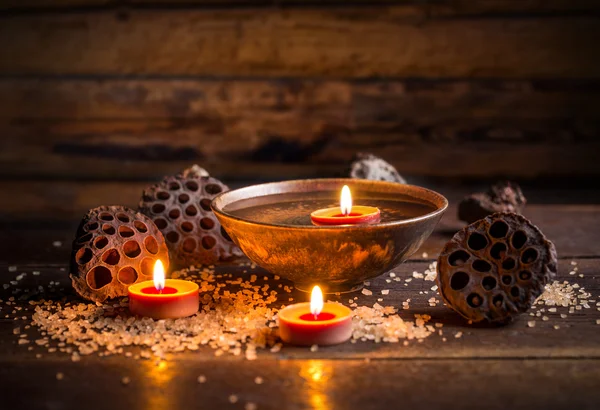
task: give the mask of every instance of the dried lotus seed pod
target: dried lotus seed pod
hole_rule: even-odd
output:
[[[446,304],[466,318],[476,322],[484,320],[497,323],[507,323],[514,317],[528,310],[544,290],[545,285],[557,272],[557,257],[554,245],[544,237],[541,231],[523,216],[512,213],[497,213],[476,222],[459,231],[444,247],[438,259],[437,266],[439,291]]]
[[[152,280],[154,263],[160,258],[168,269],[168,250],[162,235],[151,219],[131,209],[120,206],[102,206],[90,210],[83,218],[77,231],[72,250],[70,275],[73,287],[80,296],[91,301],[101,302],[107,299],[127,295],[127,289],[131,284],[147,280]]]
[[[226,191],[228,187],[215,178],[202,176],[201,172],[196,172],[189,169],[178,175],[165,177],[161,182],[145,189],[138,209],[153,220],[165,237],[173,265],[179,267],[188,267],[192,265],[203,265],[212,264],[220,260],[226,260],[236,256],[242,256],[241,252],[222,228],[210,206],[213,198],[220,193]]]
[[[494,213],[503,212],[521,213],[521,212],[527,202],[519,185],[513,182],[503,181],[495,184],[490,187],[487,192],[471,194],[463,199],[460,203],[458,209],[458,218],[468,223],[472,223]]]
[[[353,178],[394,182],[405,184],[406,182],[404,179],[393,166],[384,160],[372,154],[364,153],[359,153],[351,164],[350,177]]]

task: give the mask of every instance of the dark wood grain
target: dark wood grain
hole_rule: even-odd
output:
[[[523,0],[519,1],[507,0],[489,0],[478,2],[474,2],[470,0],[379,0],[368,2],[361,0],[173,0],[169,1],[163,0],[4,0],[0,6],[0,10],[7,10],[30,11],[81,8],[104,7],[120,8],[141,6],[162,7],[177,6],[200,7],[238,7],[243,6],[266,7],[322,7],[355,4],[366,6],[378,5],[398,5],[424,13],[447,15],[491,15],[501,13],[518,13],[531,12],[535,13],[574,12],[587,12],[599,10],[598,3],[593,0]]]
[[[83,402],[86,409],[170,409],[181,408],[216,409],[243,409],[246,402],[256,403],[258,409],[287,410],[314,409],[391,409],[403,407],[414,409],[480,409],[484,402],[486,409],[505,409],[528,410],[534,408],[595,410],[600,400],[597,384],[600,373],[600,361],[536,360],[532,361],[510,360],[373,361],[366,363],[361,360],[297,360],[244,362],[237,360],[201,360],[194,358],[169,363],[161,369],[150,363],[125,362],[114,358],[75,363],[65,360],[24,361],[5,360],[0,368],[0,392],[13,409],[80,409]],[[196,380],[201,373],[207,376],[206,384],[198,384]],[[130,384],[123,387],[120,379],[125,376],[132,378]],[[234,393],[239,401],[233,406],[227,398]],[[254,383],[255,376],[262,376],[265,381],[261,386]],[[62,371],[66,377],[61,381],[56,381],[56,371]]]
[[[472,81],[382,80],[364,81],[270,80],[220,80],[16,79],[0,80],[0,176],[5,178],[151,179],[161,177],[160,172],[175,172],[185,161],[201,160],[216,174],[231,179],[251,178],[325,176],[341,172],[357,151],[370,151],[385,157],[404,174],[452,177],[485,177],[499,175],[530,178],[541,176],[587,175],[600,174],[600,165],[594,159],[600,145],[596,136],[600,129],[600,95],[596,81]]]
[[[375,77],[414,77],[597,78],[598,56],[596,52],[600,30],[595,17],[556,17],[544,19],[501,18],[487,19],[428,19],[399,7],[388,7],[331,9],[257,10],[250,8],[230,10],[140,10],[118,15],[114,12],[25,15],[3,17],[0,26],[0,74],[104,74],[265,76],[270,75],[294,76]]]

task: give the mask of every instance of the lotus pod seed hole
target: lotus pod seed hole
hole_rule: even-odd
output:
[[[96,266],[87,273],[86,278],[87,283],[90,288],[96,290],[100,289],[112,282],[112,277],[111,273],[109,269],[103,266]]]
[[[516,298],[520,296],[520,290],[517,286],[513,286],[510,291],[511,295]]]
[[[504,301],[504,297],[500,294],[499,294],[495,296],[494,296],[492,301],[494,306],[499,307],[501,307]]]
[[[451,266],[456,266],[463,265],[469,260],[470,256],[466,251],[462,250],[458,250],[454,252],[449,256],[448,261]]]
[[[524,281],[530,280],[532,276],[531,272],[527,271],[522,271],[520,272],[519,273],[519,279],[523,280]]]
[[[160,191],[156,193],[156,196],[158,200],[167,200],[170,198],[170,194],[168,192],[164,191]]]
[[[184,252],[191,253],[195,251],[197,245],[195,240],[193,238],[189,237],[184,240],[182,244],[182,248]]]
[[[92,222],[94,223],[90,223],[86,226],[86,230],[89,231],[96,231],[94,230],[98,229],[99,225],[97,222]]]
[[[154,265],[156,261],[154,259],[146,257],[147,258],[144,258],[140,264],[141,274],[147,277],[152,277],[153,273]]]
[[[185,185],[188,190],[194,192],[196,192],[197,191],[199,187],[197,183],[193,181],[187,181]]]
[[[175,208],[170,210],[168,215],[170,219],[175,220],[179,218],[181,213],[179,209]]]
[[[493,289],[496,288],[497,282],[495,278],[491,276],[487,276],[483,278],[482,283],[483,288],[488,291]]]
[[[106,237],[102,236],[98,237],[97,237],[94,242],[94,246],[98,249],[102,249],[107,246],[108,242],[108,240]]]
[[[161,218],[157,218],[154,222],[156,226],[157,226],[159,230],[164,230],[168,225],[167,221],[165,219]]]
[[[209,250],[213,248],[216,244],[216,239],[211,236],[204,236],[201,241],[203,249]]]
[[[494,222],[491,226],[489,230],[489,234],[494,238],[502,238],[506,237],[507,234],[509,229],[508,225],[503,221],[498,221]]]
[[[190,216],[194,216],[197,215],[198,212],[196,207],[193,205],[189,205],[185,210],[186,215]]]
[[[503,275],[502,278],[502,282],[503,284],[508,286],[512,284],[513,280],[512,276],[508,275]]]
[[[479,259],[478,259],[473,262],[472,266],[474,270],[485,273],[490,271],[492,267],[489,263],[483,260]]]
[[[89,248],[85,247],[80,249],[79,249],[76,254],[76,261],[79,265],[83,265],[87,263],[91,260],[93,256],[93,252]]]
[[[126,285],[130,285],[136,282],[138,277],[138,275],[136,271],[133,267],[129,266],[127,266],[123,268],[118,272],[117,278],[122,284]]]
[[[515,249],[520,249],[524,246],[527,241],[527,236],[524,231],[519,230],[513,234],[511,241],[512,245]]]
[[[116,215],[117,219],[121,222],[125,223],[129,223],[130,222],[130,218],[125,214],[124,213],[120,213]]]
[[[156,204],[154,204],[151,209],[154,214],[160,214],[165,211],[166,208],[165,205],[158,203]]]
[[[521,257],[521,262],[525,264],[529,264],[534,262],[536,261],[538,257],[538,253],[536,249],[532,248],[527,248],[524,252]]]
[[[194,227],[194,225],[190,222],[186,221],[181,224],[181,228],[184,232],[188,232],[188,233],[193,231]]]
[[[138,243],[134,240],[130,240],[125,243],[122,248],[125,255],[130,258],[135,258],[140,255],[141,251],[141,249]]]
[[[126,226],[121,226],[118,229],[120,237],[127,238],[134,236],[135,232],[130,227]]]
[[[506,258],[502,263],[502,267],[503,269],[508,271],[514,269],[516,266],[516,261],[512,258]]]
[[[118,250],[113,248],[108,250],[103,253],[101,258],[103,262],[109,265],[116,265],[119,263],[120,259],[120,255]]]
[[[98,218],[101,220],[106,221],[112,221],[114,218],[110,213],[104,212],[100,214]]]
[[[507,250],[507,246],[503,243],[499,242],[495,244],[494,244],[490,250],[490,256],[495,259],[502,259]]]
[[[215,223],[211,218],[205,217],[200,220],[200,225],[202,229],[208,230],[212,229],[215,225]]]
[[[461,271],[458,271],[452,275],[450,282],[450,285],[452,289],[457,291],[462,289],[466,287],[468,284],[470,279],[469,275],[465,272]]]
[[[147,236],[144,240],[144,245],[147,251],[152,254],[157,254],[159,249],[158,243],[157,243],[156,239],[152,236]]]
[[[483,299],[479,294],[475,293],[471,293],[467,298],[467,302],[471,307],[476,308],[482,305],[483,301]]]
[[[205,188],[206,193],[210,194],[211,195],[215,195],[221,192],[222,192],[222,188],[218,185],[214,184],[207,184]]]
[[[148,230],[147,226],[142,222],[140,221],[134,221],[134,225],[138,232],[142,233],[146,233]]]
[[[102,227],[102,231],[107,234],[110,235],[116,234],[115,233],[116,231],[114,227],[108,224],[104,224]]]
[[[174,231],[170,231],[170,232],[166,234],[166,238],[169,242],[173,243],[177,243],[179,240],[179,235],[178,233]]]
[[[213,202],[209,199],[205,198],[200,201],[200,205],[203,210],[207,211],[211,211],[211,202]]]
[[[178,200],[181,204],[183,204],[187,203],[190,199],[189,195],[184,193],[179,195]]]
[[[179,184],[175,182],[170,182],[168,186],[169,190],[174,191],[179,190],[181,188]]]
[[[486,238],[482,234],[475,232],[470,235],[470,236],[468,240],[468,244],[469,248],[475,251],[481,250],[481,249],[485,248],[488,244],[488,242]]]

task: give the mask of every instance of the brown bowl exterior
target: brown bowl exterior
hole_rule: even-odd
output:
[[[293,281],[298,288],[306,290],[319,283],[327,292],[346,291],[361,285],[364,281],[392,270],[414,253],[430,235],[447,207],[448,202],[441,194],[420,187],[389,182],[352,179],[313,179],[260,184],[223,193],[213,200],[212,207],[224,229],[250,260],[272,273]],[[259,223],[239,218],[223,211],[228,204],[248,198],[274,194],[339,190],[345,184],[372,192],[397,193],[430,203],[435,207],[435,211],[419,217],[405,220],[365,225],[341,226],[293,226]]]

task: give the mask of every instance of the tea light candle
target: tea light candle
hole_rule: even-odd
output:
[[[153,275],[153,281],[145,281],[132,285],[128,288],[129,300],[129,309],[132,314],[148,317],[155,319],[180,318],[189,316],[195,314],[199,309],[199,288],[197,284],[189,281],[174,279],[165,279],[165,274],[163,265],[161,261],[157,260],[155,264]]]
[[[357,224],[378,222],[380,217],[380,211],[377,207],[363,206],[353,206],[351,193],[348,186],[344,185],[341,192],[340,207],[320,209],[311,213],[311,219],[314,225],[334,225]]]
[[[281,310],[278,315],[280,338],[287,343],[297,345],[331,345],[343,343],[351,337],[352,331],[351,309],[339,304],[323,302],[323,295],[319,287],[315,286],[312,291],[310,303],[293,304]]]

